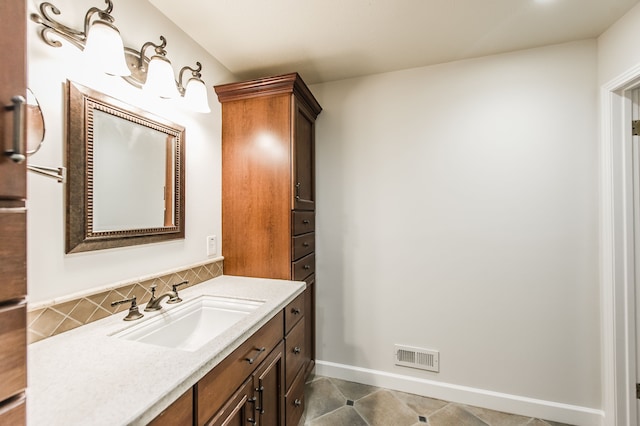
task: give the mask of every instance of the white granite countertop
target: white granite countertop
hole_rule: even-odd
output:
[[[221,276],[178,292],[185,302],[201,295],[208,295],[258,300],[264,303],[229,329],[196,351],[191,352],[117,338],[111,335],[136,323],[122,321],[127,311],[32,344],[28,346],[27,422],[31,426],[76,425],[144,425],[161,412],[304,290],[304,282],[225,276]],[[161,312],[143,312],[146,316],[141,321],[171,309],[172,305],[166,305],[164,300]]]

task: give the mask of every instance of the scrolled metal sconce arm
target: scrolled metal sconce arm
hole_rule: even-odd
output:
[[[52,33],[65,39],[81,50],[85,47],[88,30],[93,16],[97,13],[100,19],[113,24],[114,19],[110,14],[113,9],[113,4],[111,0],[105,0],[107,7],[103,10],[96,7],[90,8],[87,12],[84,19],[84,31],[79,31],[62,24],[49,14],[49,10],[54,15],[61,15],[60,11],[56,6],[49,2],[44,2],[39,5],[40,15],[33,13],[30,16],[32,21],[44,26],[40,32],[40,36],[45,43],[53,47],[61,47],[61,42],[51,38]]]
[[[167,42],[165,37],[161,35],[160,38],[161,42],[162,43],[158,45],[152,42],[148,42],[144,43],[139,53],[139,59],[138,66],[140,70],[144,71],[147,63],[148,63],[148,58],[145,57],[144,53],[147,48],[153,46],[156,54],[164,57],[167,53],[165,49]]]
[[[182,67],[179,73],[178,84],[178,89],[181,95],[184,95],[186,90],[185,85],[183,82],[183,75],[187,70],[191,71],[192,77],[199,79],[201,79],[202,64],[200,62],[196,62],[196,68],[194,68],[187,66]]]
[[[166,49],[167,41],[164,36],[160,35],[160,44],[149,42],[144,43],[139,51],[121,44],[122,42],[119,31],[113,24],[115,20],[111,14],[113,10],[113,0],[103,0],[106,4],[105,8],[92,7],[86,12],[83,24],[83,31],[71,28],[57,21],[55,17],[61,14],[60,10],[50,2],[44,2],[39,5],[39,13],[31,13],[30,19],[43,27],[38,31],[41,38],[48,46],[59,47],[63,45],[57,37],[64,39],[83,51],[88,47],[94,53],[93,43],[90,36],[89,47],[87,43],[89,30],[94,31],[96,24],[100,24],[103,31],[105,25],[109,27],[116,33],[118,38],[117,42],[122,46],[124,58],[121,67],[117,60],[112,61],[115,66],[102,68],[109,74],[119,75],[130,84],[139,88],[147,87],[149,65],[159,57],[171,66],[170,62],[166,57]],[[171,77],[178,89],[174,96],[182,95],[184,97],[186,92],[190,92],[182,82],[183,76],[187,70],[191,71],[192,79],[197,79],[204,86],[201,76],[202,64],[196,61],[196,68],[187,66],[180,69],[178,81]],[[199,88],[199,98],[204,105],[191,109],[198,110],[209,111],[206,95],[206,88]],[[159,74],[165,76],[169,75],[164,64],[160,68],[152,66],[154,75],[158,75],[156,69],[163,69]],[[152,46],[156,55],[146,56],[145,51]],[[162,80],[169,80],[169,78],[161,77],[152,79],[154,82]],[[112,44],[104,51],[113,53]],[[166,96],[159,94],[160,97],[174,97],[173,93]],[[169,86],[173,83],[168,83],[163,86]],[[101,55],[103,50],[97,50]],[[99,32],[102,36],[104,32]]]

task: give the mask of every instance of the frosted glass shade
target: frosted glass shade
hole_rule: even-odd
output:
[[[147,69],[147,77],[143,89],[144,91],[163,98],[175,98],[180,97],[174,76],[173,69],[169,60],[162,56],[158,55],[152,56]]]
[[[184,102],[187,108],[196,112],[207,113],[211,112],[208,102],[207,90],[203,81],[197,78],[191,78],[187,83],[184,96]]]
[[[125,59],[123,42],[120,36],[118,29],[109,23],[102,21],[95,21],[91,26],[88,32],[84,50],[85,60],[92,66],[110,75],[127,76],[131,74]]]

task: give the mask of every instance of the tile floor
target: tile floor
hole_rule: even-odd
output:
[[[306,385],[306,408],[300,426],[466,426],[568,426],[561,423],[547,421],[515,415],[418,396],[386,389],[320,376],[311,376]]]

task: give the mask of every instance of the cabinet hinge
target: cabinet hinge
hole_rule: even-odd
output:
[[[640,383],[637,383],[636,386],[636,398],[639,399],[640,399]]]
[[[632,135],[635,136],[640,135],[640,120],[636,120],[632,121]]]

